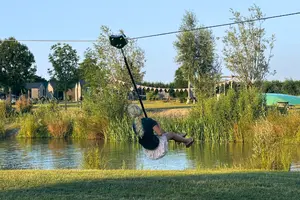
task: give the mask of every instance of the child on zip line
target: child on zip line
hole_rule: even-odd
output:
[[[171,140],[185,144],[186,148],[189,148],[194,142],[194,138],[185,138],[187,134],[179,134],[171,132],[166,132],[160,127],[159,123],[151,118],[144,118],[143,113],[140,107],[132,103],[128,108],[129,114],[134,118],[133,129],[135,133],[139,138],[139,142],[143,147],[147,156],[151,159],[157,159],[161,158],[167,154],[168,150],[168,141]]]

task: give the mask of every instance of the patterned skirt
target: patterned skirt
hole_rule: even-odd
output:
[[[163,136],[156,136],[158,137],[160,142],[159,141],[159,146],[154,150],[152,150],[144,149],[145,153],[146,154],[148,158],[155,160],[161,158],[166,155],[166,154],[168,151],[168,140],[166,136],[166,134],[161,135]]]

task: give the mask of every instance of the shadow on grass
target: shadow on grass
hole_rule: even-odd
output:
[[[155,176],[149,175],[153,172],[148,172],[148,177],[134,177],[130,178],[125,176],[124,178],[109,178],[100,174],[100,172],[94,171],[85,176],[85,172],[79,172],[77,177],[71,178],[56,176],[56,178],[47,178],[47,171],[45,174],[30,180],[19,177],[19,180],[13,180],[17,185],[6,182],[5,185],[0,187],[0,199],[300,199],[300,173],[274,172],[259,172],[241,173],[237,172],[233,173],[213,174],[185,175],[178,175],[170,176],[169,172],[167,177],[164,174]],[[41,183],[34,183],[40,186],[30,186],[35,179]]]

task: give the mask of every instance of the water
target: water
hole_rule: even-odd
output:
[[[201,143],[195,143],[191,148],[187,149],[182,145],[171,143],[169,147],[169,152],[164,158],[157,160],[150,160],[145,156],[141,147],[136,143],[104,143],[103,141],[89,140],[55,139],[21,139],[11,138],[13,139],[0,140],[0,169],[142,169],[173,170],[196,169],[202,168],[207,169],[222,167],[245,166],[254,155],[252,144],[230,143],[221,144]],[[294,146],[291,154],[276,154],[276,162],[271,159],[271,167],[276,163],[278,169],[296,168],[289,164],[296,165],[300,162],[300,146]]]

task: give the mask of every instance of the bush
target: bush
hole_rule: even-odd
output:
[[[16,101],[16,111],[19,113],[26,113],[31,111],[32,107],[32,105],[29,99],[28,99],[23,95],[22,95],[19,100]]]

